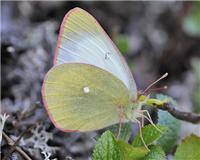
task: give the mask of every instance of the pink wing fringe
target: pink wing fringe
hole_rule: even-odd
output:
[[[50,119],[53,123],[55,127],[64,132],[81,132],[78,130],[72,130],[64,129],[57,124],[53,117],[48,108],[48,104],[46,100],[45,91],[45,84],[48,74],[48,73],[47,73],[44,79],[42,87],[42,93],[41,91],[42,95],[43,103]],[[50,69],[49,73],[50,71],[51,71]]]

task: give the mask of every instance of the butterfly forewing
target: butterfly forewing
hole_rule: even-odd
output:
[[[62,25],[60,31],[59,38],[56,50],[56,56],[55,54],[54,64],[57,65],[68,62],[79,62],[94,65],[103,69],[111,73],[121,80],[126,86],[128,88],[132,98],[136,96],[136,86],[134,80],[128,67],[124,59],[119,52],[119,51],[96,20],[87,12],[79,8],[75,8],[68,13],[63,20]]]

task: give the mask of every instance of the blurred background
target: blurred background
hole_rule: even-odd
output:
[[[117,45],[126,59],[131,69],[139,90],[143,89],[153,81],[166,72],[170,73],[168,77],[160,82],[158,86],[168,85],[168,89],[162,92],[174,98],[178,102],[177,109],[184,111],[200,113],[200,2],[91,2],[87,1],[83,2],[66,2],[62,1],[54,2],[29,2],[25,1],[19,2],[1,2],[1,3],[1,109],[2,113],[6,113],[10,115],[6,122],[4,130],[12,139],[16,140],[22,132],[27,132],[26,136],[22,137],[19,144],[33,159],[43,159],[45,153],[51,153],[51,158],[64,159],[88,159],[90,156],[99,132],[83,133],[65,133],[58,130],[51,123],[43,107],[41,99],[41,87],[44,76],[48,70],[52,67],[53,58],[60,26],[64,15],[71,9],[78,6],[86,10],[94,16]],[[182,139],[191,133],[194,133],[200,136],[200,126],[181,121],[182,128],[178,140]],[[3,157],[9,151],[9,147],[3,140],[1,153]],[[22,158],[17,152],[13,152],[11,156],[21,160]],[[28,129],[35,124],[34,129]]]

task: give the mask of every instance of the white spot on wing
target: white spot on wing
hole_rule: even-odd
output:
[[[83,89],[84,93],[89,93],[90,91],[89,87],[84,87]]]

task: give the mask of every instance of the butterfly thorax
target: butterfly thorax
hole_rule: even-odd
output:
[[[141,95],[135,100],[130,102],[128,106],[126,107],[125,112],[125,116],[127,120],[129,120],[133,121],[133,120],[138,118],[142,116],[141,115],[142,106],[149,105],[147,106],[160,105],[164,105],[162,104],[169,100],[165,100],[163,101],[156,99],[150,98],[150,95],[146,96],[145,95]]]
[[[145,99],[141,100],[142,99],[138,99],[134,101],[130,101],[129,105],[126,107],[125,112],[125,116],[127,120],[132,120],[137,118],[140,117],[138,113],[140,113],[140,112],[142,108],[142,106],[146,104],[146,100]]]

